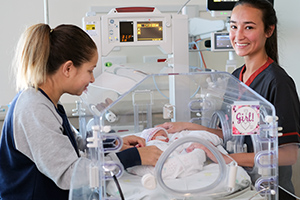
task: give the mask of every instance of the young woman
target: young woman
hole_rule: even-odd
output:
[[[30,27],[26,30],[19,41],[15,60],[17,88],[19,92],[11,103],[3,126],[0,147],[0,199],[6,200],[13,199],[68,199],[71,177],[75,163],[80,157],[77,141],[72,130],[63,107],[58,100],[65,93],[73,95],[80,95],[94,79],[93,71],[96,66],[98,55],[96,46],[92,39],[80,28],[72,25],[61,25],[52,30],[47,24],[38,24]],[[162,152],[156,147],[145,147],[144,139],[136,137],[128,137],[124,139],[123,151],[117,154],[117,158],[127,167],[141,164],[154,165]],[[138,144],[143,148],[130,148]]]
[[[233,75],[250,87],[273,104],[276,110],[276,114],[279,118],[278,122],[278,126],[283,128],[283,136],[279,137],[279,185],[293,193],[294,189],[291,181],[292,171],[291,165],[295,163],[297,159],[298,148],[297,145],[285,145],[289,143],[299,143],[300,139],[299,135],[300,127],[300,110],[299,101],[294,82],[290,76],[278,64],[277,37],[277,19],[275,11],[272,5],[266,0],[239,0],[232,11],[230,22],[230,39],[236,53],[244,58],[246,64],[233,72]],[[194,130],[197,129],[203,129],[215,133],[221,137],[223,137],[221,130],[214,130],[198,125],[182,122],[176,123],[168,123],[161,125],[170,132],[175,132],[186,129]],[[246,141],[249,153],[230,154],[235,159],[240,166],[245,166],[252,167],[254,164],[254,156],[251,139],[247,136]],[[279,189],[279,199],[294,199],[293,197]],[[230,161],[226,156],[225,160]]]

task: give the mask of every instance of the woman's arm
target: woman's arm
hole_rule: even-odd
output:
[[[296,163],[298,155],[298,146],[296,145],[290,144],[292,145],[288,145],[280,146],[278,150],[278,165],[281,166],[292,165]],[[222,155],[227,165],[228,164],[232,161],[233,158],[236,161],[239,166],[249,167],[253,167],[254,166],[254,162],[255,154],[253,153],[236,153],[232,154],[227,155],[229,156],[222,154]],[[203,149],[207,155],[212,161],[217,162],[214,155],[205,146],[198,143],[193,143],[192,145],[187,148],[187,152],[190,152],[197,148]]]
[[[292,165],[296,163],[297,162],[298,154],[298,145],[292,144],[286,144],[278,147],[278,165],[281,166]]]
[[[141,164],[144,165],[150,165],[155,166],[159,158],[162,153],[162,151],[156,146],[153,145],[149,146],[136,148],[138,149],[141,160]]]
[[[297,162],[298,152],[298,146],[296,145],[291,145],[293,144],[289,145],[279,146],[278,151],[278,165],[281,166],[293,165],[294,164]],[[229,156],[233,158],[238,164],[239,166],[252,167],[254,166],[254,158],[255,154],[253,153],[237,153],[235,154],[230,154]],[[229,158],[226,159],[227,156],[224,157],[226,164]]]
[[[158,127],[160,127],[164,128],[170,133],[175,133],[184,130],[204,130],[213,133],[217,135],[221,138],[223,139],[223,134],[221,129],[215,129],[209,128],[204,126],[189,122],[166,122],[163,124],[158,125]]]
[[[234,160],[236,161],[239,166],[249,167],[253,167],[254,165],[254,160],[255,154],[253,153],[238,153],[225,155],[220,152],[226,164],[228,164]],[[196,148],[204,150],[204,151],[209,158],[213,161],[217,163],[217,160],[212,152],[205,146],[201,144],[197,143],[194,143],[190,145],[186,150],[188,153],[193,151]]]

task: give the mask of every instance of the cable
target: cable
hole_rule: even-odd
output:
[[[290,195],[297,199],[300,199],[300,197],[297,196],[288,191],[279,185],[278,186],[278,187]]]
[[[202,56],[202,54],[200,50],[197,42],[193,41],[194,42],[190,42],[190,45],[193,45],[191,44],[195,45],[196,48],[199,52],[198,51],[200,63],[200,69],[203,70],[203,65],[204,61],[203,63],[204,60]]]
[[[155,76],[156,75],[152,76],[154,84],[157,90],[161,95],[167,99],[169,99],[169,97],[168,97],[164,94],[162,93],[158,87],[158,86],[156,82]]]
[[[187,0],[185,4],[183,4],[183,6],[178,10],[177,14],[179,14],[184,7],[188,4],[190,0]]]
[[[249,198],[249,200],[253,199],[253,198],[262,192],[267,190],[270,188],[268,187],[266,188],[264,188],[253,195]]]
[[[200,38],[194,41],[190,42],[190,45],[194,44],[196,48],[199,53],[200,67],[201,70],[203,70],[203,64],[204,66],[204,70],[207,69],[206,63],[205,63],[202,51],[200,49],[198,43],[202,41],[202,39]]]
[[[300,197],[297,196],[288,191],[279,185],[278,184],[278,188],[282,189],[284,191],[293,197],[300,200]],[[259,191],[252,196],[251,197],[249,200],[253,199],[254,197],[262,192],[271,189],[268,187],[266,188],[265,188]],[[273,190],[271,190],[271,194],[273,191],[275,195],[275,191]]]
[[[113,174],[113,178],[116,185],[118,189],[120,196],[122,200],[125,200],[122,190],[116,176],[114,175]]]
[[[196,95],[199,91],[201,87],[200,85],[199,85],[195,92],[193,93],[195,94],[191,94],[193,95],[189,98],[194,98],[195,95],[196,97]]]
[[[201,56],[203,64],[204,64],[204,68],[207,69],[207,68],[206,64],[204,60],[202,51],[200,51]],[[200,38],[196,40],[194,41],[198,43],[203,39]]]

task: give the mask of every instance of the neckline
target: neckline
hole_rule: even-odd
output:
[[[252,74],[251,75],[245,83],[247,86],[251,86],[250,85],[259,74],[263,71],[271,64],[274,62],[269,56],[268,59],[264,65],[263,65],[259,68]],[[239,80],[243,82],[243,73],[244,73],[246,69],[246,65],[244,65],[241,71],[239,76]]]
[[[55,105],[48,95],[44,92],[46,91],[44,91],[40,88],[38,88],[39,91],[48,99],[50,99],[48,100],[52,103],[56,110],[58,110],[58,105],[59,105],[58,103],[56,107]]]

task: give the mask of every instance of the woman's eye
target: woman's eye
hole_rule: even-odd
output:
[[[236,29],[236,26],[235,25],[231,25],[230,28],[232,29]]]

